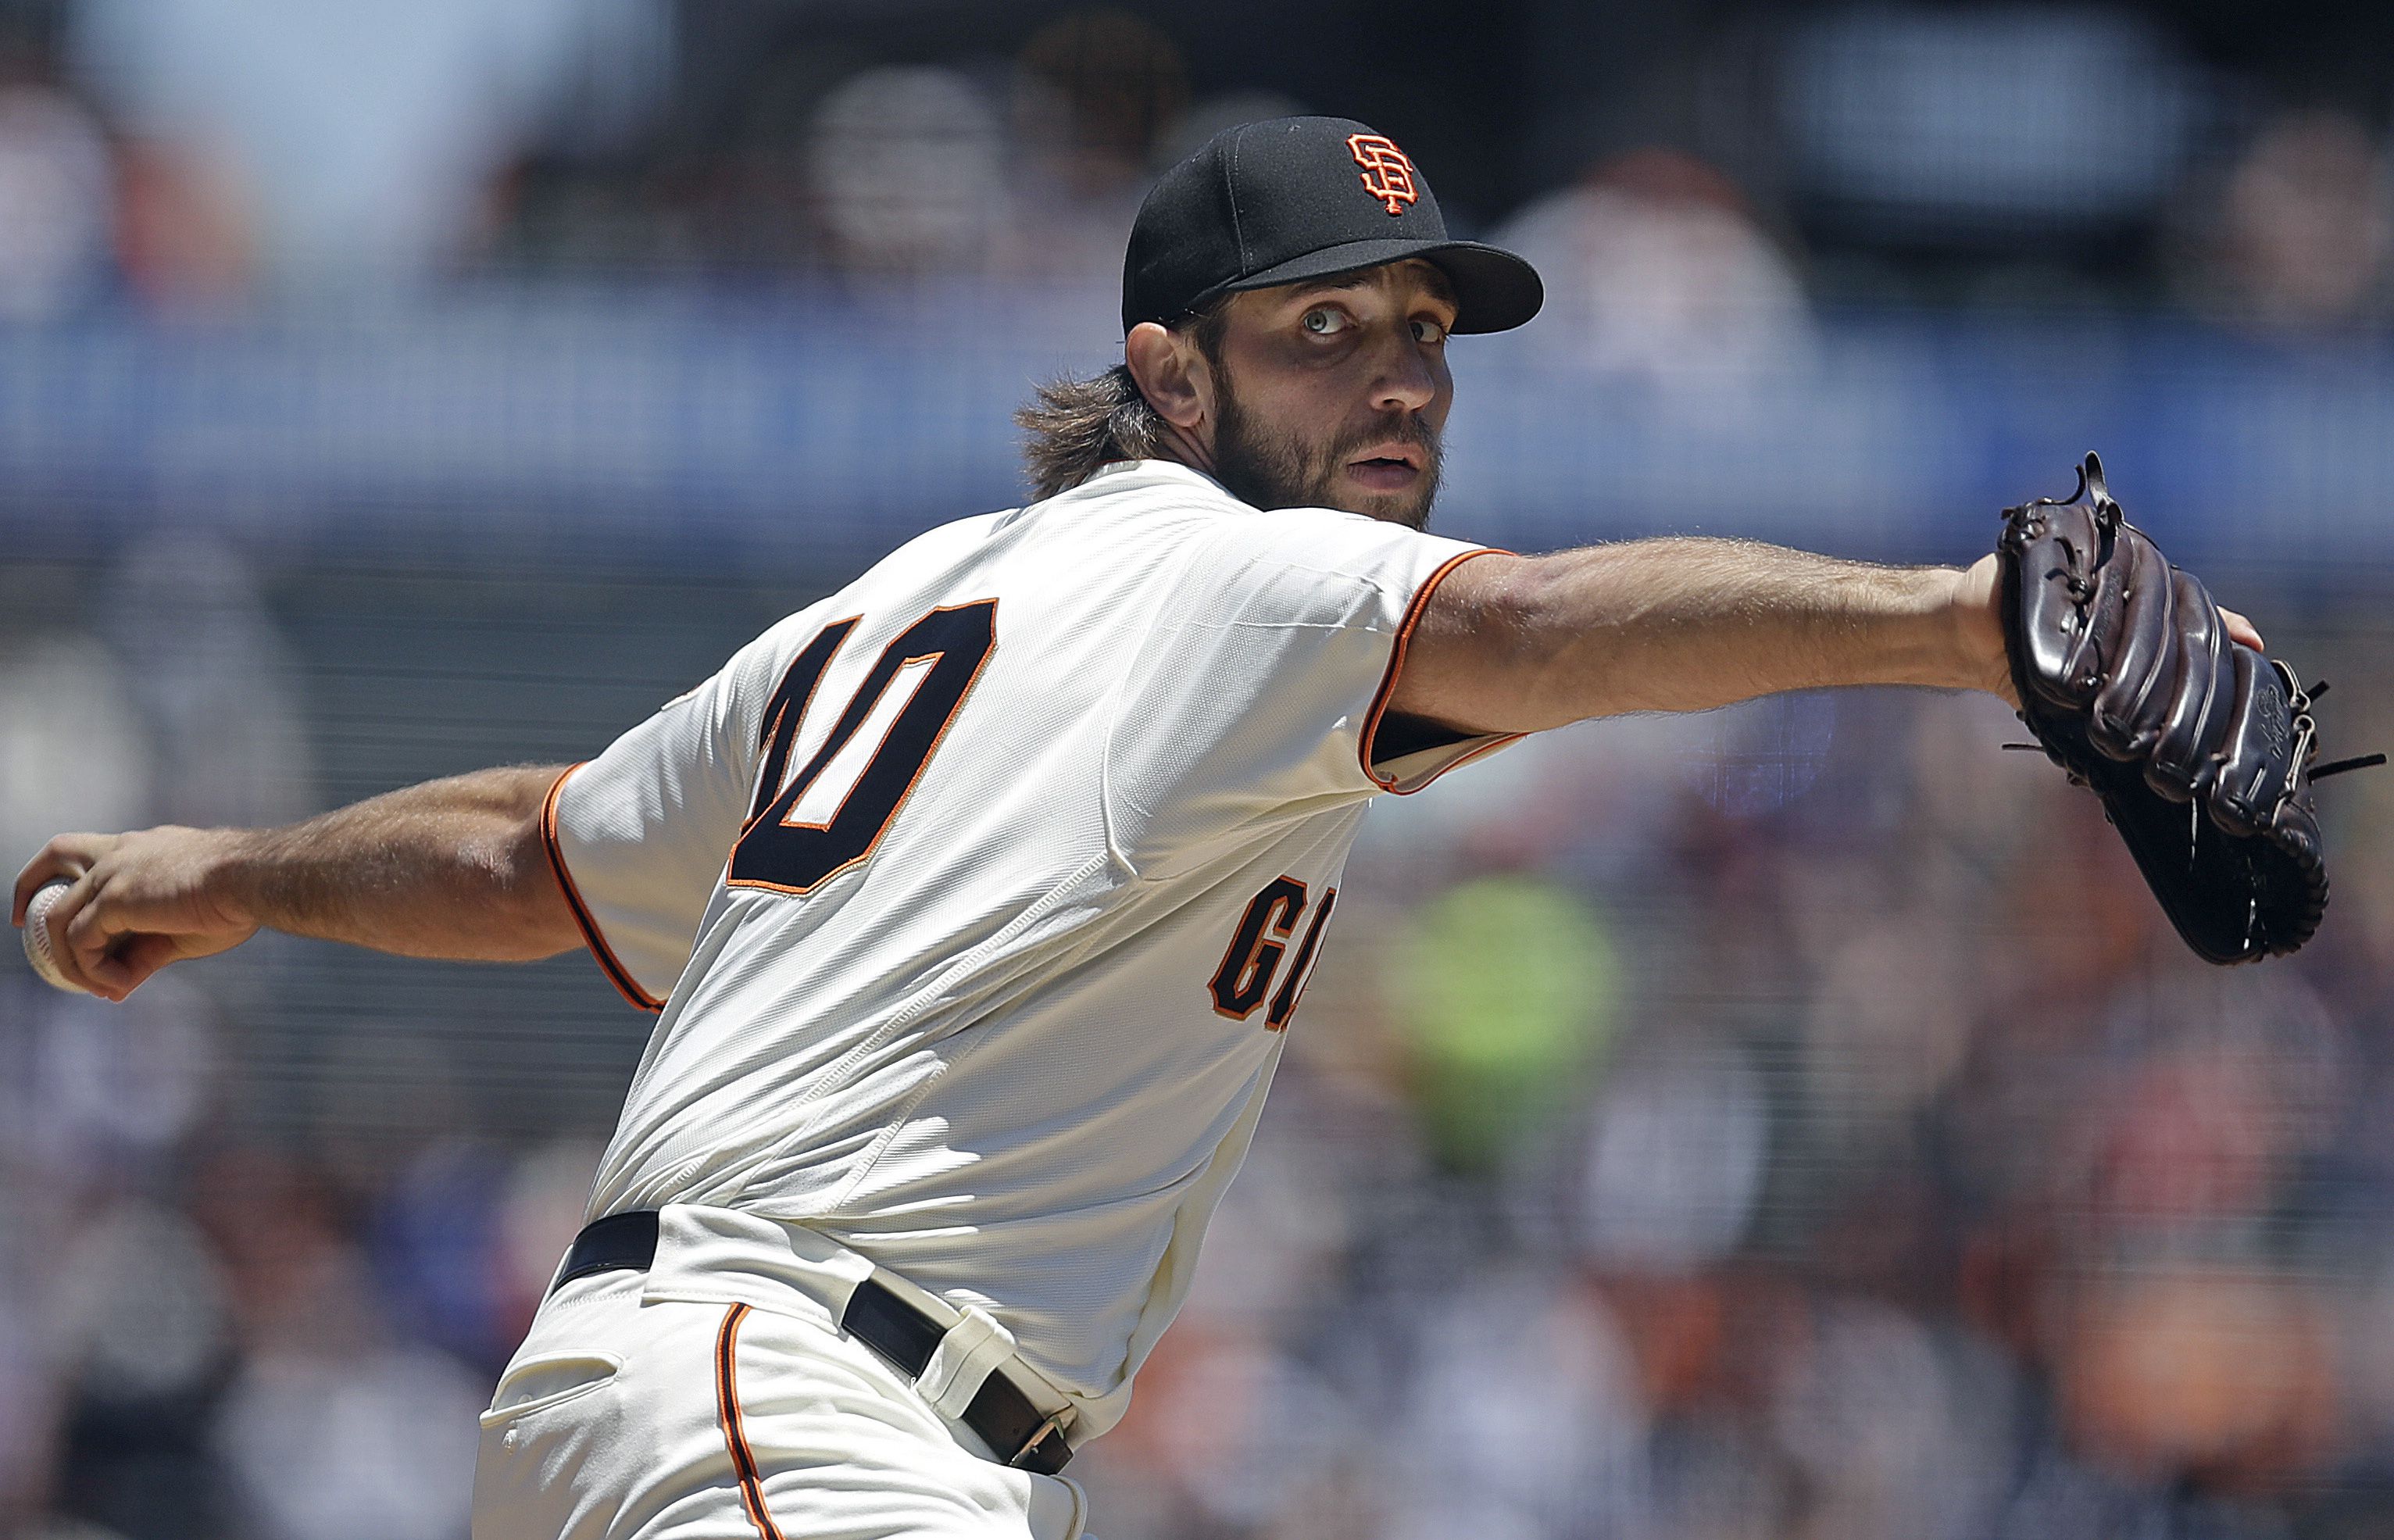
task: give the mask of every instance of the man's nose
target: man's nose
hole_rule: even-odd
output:
[[[1375,384],[1374,403],[1378,410],[1425,411],[1436,396],[1437,381],[1418,345],[1408,336],[1400,336],[1384,353],[1380,374]]]

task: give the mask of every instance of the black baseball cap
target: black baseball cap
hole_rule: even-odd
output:
[[[1306,116],[1255,122],[1225,130],[1164,175],[1143,202],[1131,233],[1125,266],[1123,322],[1126,333],[1141,321],[1173,324],[1223,294],[1337,275],[1413,257],[1433,262],[1451,281],[1457,303],[1457,334],[1507,330],[1528,322],[1543,305],[1544,284],[1529,261],[1489,244],[1450,239],[1435,197],[1408,157],[1388,138],[1352,119]]]

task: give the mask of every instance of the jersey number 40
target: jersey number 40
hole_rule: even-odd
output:
[[[923,772],[994,646],[995,599],[931,611],[888,644],[822,744],[786,784],[783,782],[799,730],[825,670],[861,620],[852,618],[829,625],[798,654],[767,705],[761,743],[765,757],[749,818],[730,856],[728,884],[803,895],[869,857]]]

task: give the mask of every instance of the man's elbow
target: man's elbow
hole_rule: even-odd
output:
[[[572,950],[581,942],[581,933],[548,851],[540,814],[535,811],[461,850],[477,888],[490,894],[488,958],[499,961],[536,961]]]
[[[1567,578],[1554,559],[1497,555],[1461,565],[1433,595],[1408,655],[1392,707],[1474,733],[1525,732],[1576,720],[1561,685],[1556,627],[1566,608]]]

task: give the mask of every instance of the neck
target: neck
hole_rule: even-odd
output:
[[[1153,447],[1157,457],[1169,459],[1210,475],[1216,469],[1211,447],[1191,429],[1166,422]]]

